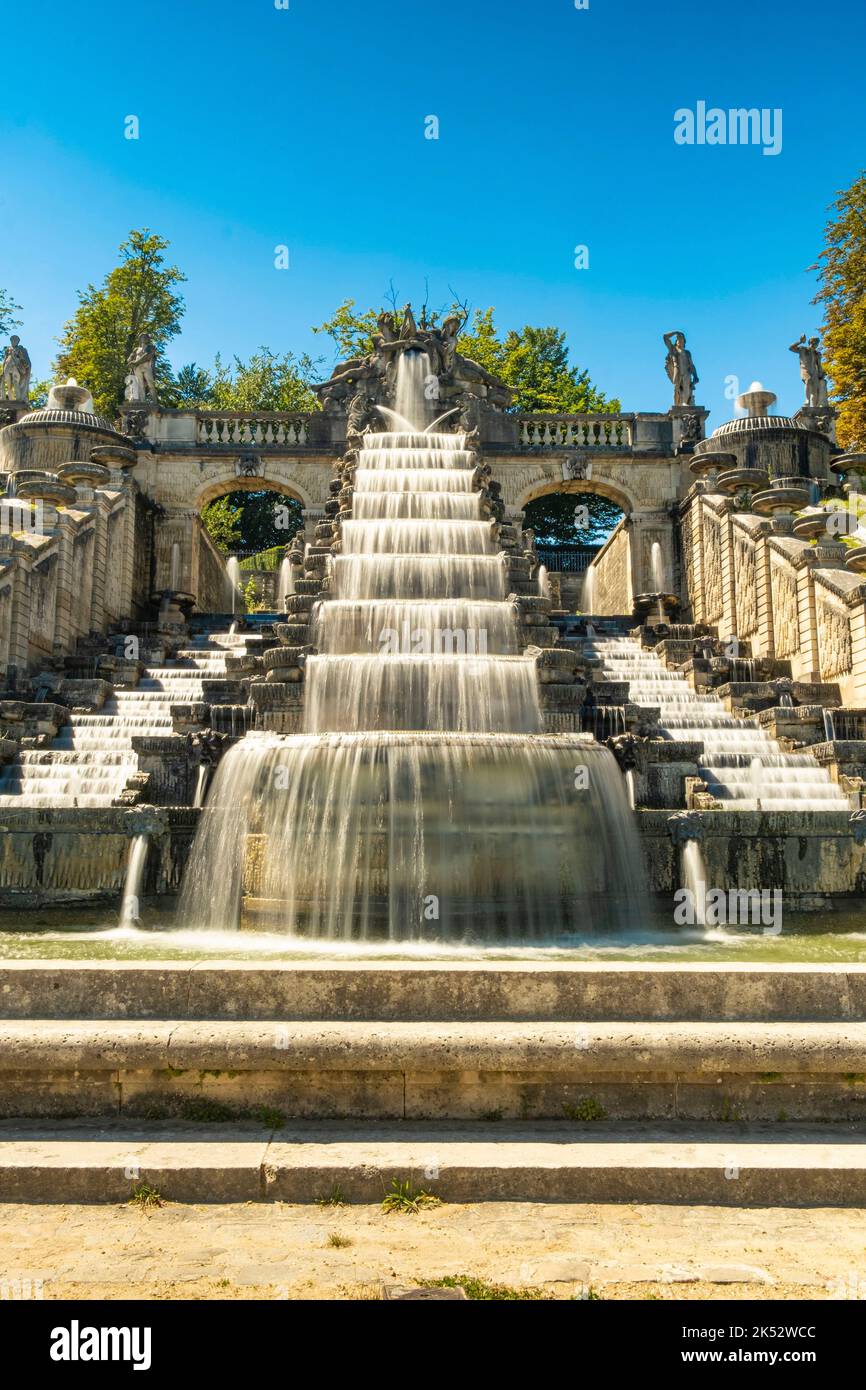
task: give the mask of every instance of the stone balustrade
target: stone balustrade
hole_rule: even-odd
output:
[[[210,446],[250,445],[259,448],[299,445],[306,445],[308,435],[307,422],[309,417],[303,414],[292,414],[281,412],[258,412],[250,414],[242,414],[235,412],[196,412],[196,438],[198,443]]]
[[[631,449],[633,442],[634,415],[628,414],[587,414],[583,415],[525,415],[520,417],[520,445],[524,447],[569,449],[586,448]]]

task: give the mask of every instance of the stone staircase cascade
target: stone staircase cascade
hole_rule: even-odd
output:
[[[768,811],[846,811],[849,799],[809,752],[786,753],[754,718],[741,718],[727,712],[719,698],[711,692],[702,695],[693,690],[680,670],[668,669],[658,655],[630,637],[596,635],[586,642],[586,654],[600,660],[603,679],[628,683],[629,698],[635,705],[659,709],[659,733],[673,739],[700,742],[704,747],[699,769],[709,792],[724,810],[762,809]]]
[[[640,963],[231,961],[199,953],[195,960],[5,962],[0,970],[0,1201],[51,1201],[123,1201],[143,1181],[176,1201],[317,1200],[338,1190],[346,1201],[378,1202],[395,1178],[451,1201],[529,1200],[862,1206],[866,1200],[866,1149],[862,1143],[866,1088],[866,966],[721,965]]]
[[[0,807],[56,808],[65,807],[95,808],[112,806],[139,767],[133,741],[138,736],[164,736],[173,733],[172,706],[203,701],[203,682],[226,678],[226,653],[244,649],[244,635],[215,631],[197,634],[186,647],[180,648],[170,664],[146,667],[136,687],[116,690],[97,713],[72,712],[48,747],[26,747],[0,772]]]

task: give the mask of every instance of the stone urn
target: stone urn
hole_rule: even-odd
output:
[[[716,486],[718,490],[733,496],[741,493],[749,495],[767,487],[769,482],[767,473],[759,468],[741,467],[734,467],[723,471],[718,475]]]
[[[858,493],[866,493],[866,453],[848,453],[834,457],[830,464],[831,471],[843,478],[842,486],[843,492],[847,495],[853,492]]]
[[[793,522],[793,534],[799,539],[810,541],[829,535],[828,524],[829,513],[824,508],[816,506],[810,506]]]
[[[651,625],[655,622],[668,622],[673,618],[679,607],[680,601],[678,595],[661,593],[645,593],[635,597],[633,610],[635,621],[642,625]]]
[[[57,470],[57,477],[76,488],[83,488],[93,490],[103,487],[110,482],[110,470],[105,466],[88,461],[71,461],[60,466]]]
[[[719,475],[734,468],[738,462],[736,454],[718,449],[707,449],[694,454],[689,465],[689,471],[697,478],[703,480],[707,490],[716,491]]]
[[[845,567],[852,572],[860,574],[866,574],[866,542],[855,546],[846,547],[845,562]]]
[[[73,506],[78,499],[76,490],[65,481],[52,474],[44,473],[34,475],[21,481],[16,477],[16,496],[21,499],[47,502],[56,506]]]
[[[107,469],[127,472],[137,466],[138,460],[137,452],[133,449],[119,444],[110,444],[93,447],[90,458],[91,463],[104,465]]]
[[[811,490],[807,481],[796,477],[772,479],[770,486],[754,495],[752,503],[755,512],[773,517],[775,530],[781,534],[791,533],[793,526],[793,514],[805,508],[809,502]]]

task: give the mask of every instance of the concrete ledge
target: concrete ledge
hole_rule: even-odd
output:
[[[866,1023],[613,1023],[582,1025],[514,1023],[224,1022],[9,1020],[0,1022],[0,1072],[147,1069],[218,1071],[304,1071],[505,1072],[518,1071],[561,1072],[569,1075],[667,1073],[696,1076],[726,1073],[842,1074],[866,1082]]]
[[[685,1126],[650,1127],[608,1126],[578,1138],[549,1125],[511,1126],[492,1133],[490,1125],[418,1126],[303,1125],[272,1134],[235,1127],[53,1127],[49,1133],[42,1128],[0,1125],[0,1200],[12,1202],[115,1202],[129,1199],[139,1182],[146,1182],[169,1200],[200,1203],[250,1200],[312,1202],[338,1188],[348,1202],[379,1202],[395,1178],[452,1202],[509,1201],[642,1202],[777,1206],[866,1206],[866,1147],[860,1134],[804,1128],[700,1131]]]
[[[312,1020],[325,1018],[361,1021],[425,1020],[452,1021],[725,1021],[866,1020],[866,965],[651,964],[624,962],[505,962],[477,964],[470,962],[256,962],[206,959],[195,962],[5,961],[0,965],[0,1017],[11,1019],[109,1019]]]

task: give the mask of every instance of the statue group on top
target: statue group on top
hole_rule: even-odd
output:
[[[451,428],[470,430],[476,427],[481,401],[494,410],[503,410],[511,404],[512,394],[507,386],[478,363],[458,352],[457,341],[466,319],[458,314],[449,314],[439,326],[427,322],[425,313],[417,323],[410,303],[406,303],[398,324],[396,313],[384,311],[379,315],[371,353],[337,363],[329,380],[315,388],[325,410],[334,413],[347,410],[347,435],[361,434],[365,428],[382,429],[384,420],[376,407],[395,403],[397,364],[402,353],[415,351],[425,354],[428,362],[429,384],[428,399],[460,409],[451,419]]]

